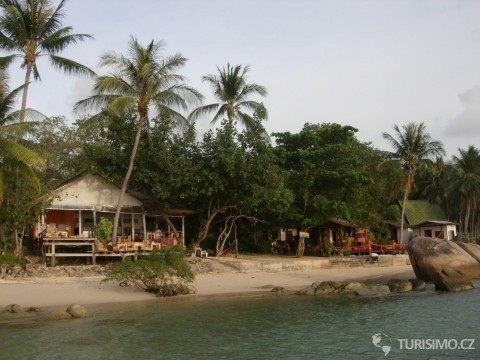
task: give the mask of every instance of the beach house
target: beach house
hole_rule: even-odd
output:
[[[119,185],[108,181],[99,174],[83,174],[75,177],[65,182],[53,191],[53,201],[40,218],[36,228],[37,234],[42,233],[47,237],[93,237],[96,224],[101,217],[107,218],[113,222],[121,190]],[[160,230],[164,239],[172,238],[175,229],[180,242],[184,244],[185,228],[185,216],[193,212],[186,210],[173,209],[161,210],[141,195],[128,191],[125,195],[120,215],[118,230],[119,241],[121,237],[128,237],[131,241],[147,239],[148,235],[155,236],[155,230]]]
[[[400,237],[400,221],[388,222],[390,229],[390,236],[392,240],[401,243],[407,243],[412,238],[416,236],[423,236],[449,240],[454,240],[457,234],[457,224],[448,220],[445,214],[439,205],[433,204],[426,200],[408,200],[405,208],[404,229],[404,237],[403,241],[399,241]]]

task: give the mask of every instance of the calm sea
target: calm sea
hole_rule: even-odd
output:
[[[453,359],[480,359],[480,290],[478,281],[474,290],[457,293],[439,293],[430,288],[424,292],[376,298],[345,297],[323,298],[292,296],[274,296],[231,298],[215,297],[181,301],[155,301],[144,303],[89,307],[92,316],[86,319],[55,321],[5,321],[0,324],[0,359],[195,359]],[[380,334],[381,341],[375,346],[371,340],[374,334]]]

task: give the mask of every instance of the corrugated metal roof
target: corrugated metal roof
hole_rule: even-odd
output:
[[[405,218],[408,224],[411,225],[423,223],[428,222],[448,222],[448,219],[439,205],[433,204],[426,200],[410,200],[406,202],[405,211]]]

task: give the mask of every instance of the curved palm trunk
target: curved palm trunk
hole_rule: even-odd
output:
[[[25,120],[25,114],[27,101],[27,97],[30,80],[31,76],[32,68],[33,65],[31,63],[27,63],[27,69],[25,77],[25,85],[23,91],[22,97],[22,101],[20,115],[20,122],[24,122]]]
[[[467,234],[469,233],[469,222],[471,206],[471,201],[470,194],[467,198],[466,205],[467,203],[466,209],[464,227],[464,233]]]
[[[404,226],[405,210],[406,204],[408,200],[408,187],[409,189],[408,183],[407,186],[405,188],[403,201],[401,215],[401,221],[400,236],[399,243],[402,244],[404,243]]]
[[[136,156],[143,126],[144,117],[140,117],[139,121],[136,135],[131,155],[128,169],[123,182],[115,214],[112,235],[112,243],[116,245],[116,239],[118,230],[118,226],[121,210],[123,204],[124,198],[130,177],[133,170],[134,163]],[[132,225],[132,234],[133,232],[133,223]]]

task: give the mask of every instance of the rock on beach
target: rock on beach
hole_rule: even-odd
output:
[[[480,279],[480,246],[476,244],[469,244],[456,241],[444,240],[426,237],[416,237],[410,241],[408,247],[409,257],[417,279],[427,282],[434,282],[436,290],[455,291],[464,290],[473,288],[472,279]]]

